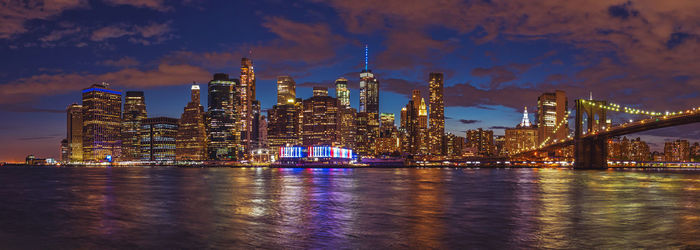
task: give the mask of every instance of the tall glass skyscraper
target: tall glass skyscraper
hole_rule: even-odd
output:
[[[83,141],[83,119],[82,114],[83,110],[83,106],[75,103],[70,105],[67,109],[67,134],[66,138],[68,145],[68,157],[67,162],[79,162],[83,161],[83,147],[82,149]]]
[[[179,121],[176,142],[176,160],[193,160],[195,161],[206,160],[206,142],[205,115],[204,110],[200,102],[200,89],[199,85],[193,84],[191,87],[191,100],[184,109],[184,111]]]
[[[246,153],[251,149],[252,138],[251,135],[253,131],[253,122],[254,118],[253,103],[256,99],[255,93],[256,89],[256,80],[252,60],[248,58],[241,58],[241,64],[240,81],[237,89],[238,105],[237,110],[239,114],[237,122],[239,126],[240,140]]]
[[[241,150],[240,145],[238,127],[236,123],[239,114],[235,108],[236,87],[238,84],[238,79],[230,79],[227,74],[217,73],[214,77],[208,84],[208,99],[207,122],[207,158],[211,160],[234,160],[238,159],[238,152]]]
[[[569,133],[569,128],[566,116],[568,102],[565,91],[557,90],[552,93],[544,93],[538,97],[537,123],[538,127],[538,144],[543,142],[548,138],[552,139],[550,141],[566,139]],[[558,125],[559,129],[555,131]]]
[[[129,161],[138,160],[141,158],[139,141],[139,131],[142,120],[147,118],[147,114],[144,95],[144,92],[140,91],[127,91],[126,94],[124,104],[124,111],[122,121],[122,129],[121,133],[122,137],[122,154],[121,161]]]
[[[148,118],[141,121],[140,134],[141,160],[146,161],[154,161],[158,162],[163,161],[174,161],[176,158],[176,138],[178,130],[178,119],[166,117],[158,117],[154,118]]]
[[[109,88],[109,83],[104,83],[94,84],[82,91],[83,119],[83,161],[91,162],[110,161],[119,159],[121,155],[121,138],[120,134],[121,126],[122,99],[121,92]]]
[[[445,126],[444,109],[444,97],[443,93],[444,87],[443,73],[429,73],[429,87],[430,91],[429,104],[429,140],[430,154],[437,155],[444,155],[445,150],[444,145],[444,130]]]
[[[346,107],[350,107],[350,92],[348,88],[348,81],[346,78],[340,77],[342,78],[338,78],[335,82],[336,90],[336,97],[338,100],[341,106]]]
[[[296,98],[296,94],[295,83],[293,79],[289,76],[278,76],[277,81],[277,105],[283,105],[295,102]]]
[[[368,155],[375,151],[373,143],[375,139],[379,137],[379,82],[368,67],[368,49],[365,45],[365,67],[360,74],[360,102],[357,127],[358,125],[357,141],[358,153],[361,154]]]

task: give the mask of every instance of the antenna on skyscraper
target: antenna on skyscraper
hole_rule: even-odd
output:
[[[368,46],[366,43],[365,48],[365,71],[369,70],[368,69]]]

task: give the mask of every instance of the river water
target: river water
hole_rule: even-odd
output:
[[[700,171],[577,171],[566,169],[417,169],[413,168],[351,169],[190,168],[0,168],[0,249],[27,248],[47,249],[76,248],[104,249],[109,248],[277,248],[294,249],[317,248],[351,249],[404,248],[663,248],[700,248]]]

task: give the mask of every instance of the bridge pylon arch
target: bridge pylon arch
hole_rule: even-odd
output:
[[[607,168],[607,136],[601,135],[595,135],[595,133],[604,130],[607,123],[606,111],[607,101],[602,101],[578,99],[574,102],[576,111],[575,118],[574,147],[574,168],[581,169],[598,169]],[[581,135],[594,133],[594,135],[584,137]],[[584,114],[585,116],[586,128],[583,127],[584,123]]]

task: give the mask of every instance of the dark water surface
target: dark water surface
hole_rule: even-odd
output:
[[[337,249],[378,248],[626,248],[640,247],[661,248],[700,248],[700,171],[578,171],[559,169],[326,169],[215,168],[195,169],[166,168],[0,168],[0,248],[36,248],[45,249],[68,248],[160,248],[333,248]]]

